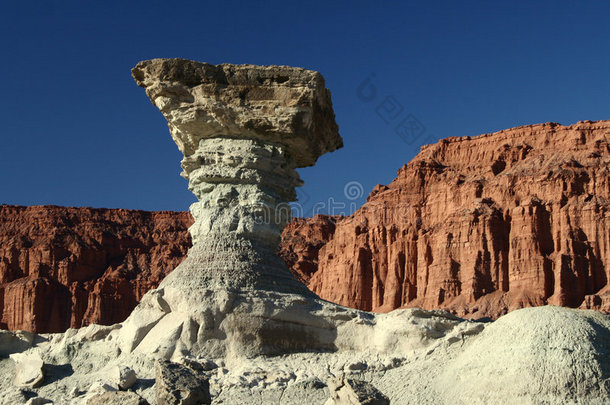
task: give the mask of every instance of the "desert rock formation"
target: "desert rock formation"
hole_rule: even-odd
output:
[[[12,358],[0,357],[0,403],[43,403],[49,399],[56,403],[93,404],[111,402],[164,404],[185,401],[221,404],[371,403],[396,403],[407,404],[473,402],[502,399],[510,402],[603,404],[609,396],[610,317],[596,312],[553,307],[531,308],[514,312],[492,324],[463,320],[443,310],[401,309],[385,314],[373,314],[322,301],[292,276],[275,251],[288,217],[282,208],[299,182],[293,168],[313,163],[320,154],[340,146],[328,94],[318,73],[291,68],[224,65],[214,66],[175,58],[141,62],[133,71],[135,78],[170,122],[170,130],[184,154],[185,176],[200,201],[191,207],[195,221],[191,229],[194,243],[185,260],[154,289],[147,293],[125,322],[109,326],[94,325],[50,335],[0,331],[1,353]],[[478,388],[498,385],[498,375],[503,381],[499,394]],[[468,379],[463,390],[451,383],[461,377]]]
[[[147,291],[157,286],[161,280],[183,260],[191,243],[187,228],[193,223],[189,213],[163,212],[151,212],[117,209],[69,208],[52,206],[24,207],[0,205],[0,327],[14,330],[18,329],[41,333],[60,332],[94,323],[111,324],[124,320]]]
[[[341,312],[346,319],[358,316],[355,312],[349,315],[320,300],[295,278],[276,254],[282,230],[290,220],[289,201],[296,199],[295,187],[303,185],[295,168],[313,165],[319,156],[342,146],[328,91],[319,73],[291,67],[260,67],[249,65],[212,65],[179,59],[158,59],[139,63],[132,71],[134,78],[168,121],[171,135],[184,155],[182,175],[189,181],[189,188],[200,200],[190,206],[195,223],[189,228],[194,243],[186,259],[154,290],[148,292],[124,324],[119,338],[123,351],[158,352],[162,357],[169,358],[182,351],[228,356],[247,356],[308,349],[335,349],[336,328],[328,311]]]
[[[278,253],[292,272],[295,277],[307,285],[312,277],[319,269],[318,262],[319,252],[322,247],[333,238],[335,230],[335,223],[342,217],[336,216],[316,215],[312,218],[294,218],[283,231]],[[350,308],[354,305],[343,303]]]
[[[610,121],[585,121],[569,126],[550,123],[521,127],[473,137],[452,137],[424,147],[414,159],[398,171],[398,177],[390,184],[377,186],[360,209],[350,217],[333,220],[334,226],[320,230],[328,220],[322,217],[295,223],[294,230],[297,235],[307,235],[315,242],[309,245],[286,234],[283,250],[293,263],[306,270],[310,289],[325,299],[364,310],[385,312],[400,307],[444,308],[460,316],[495,318],[517,308],[550,304],[610,311],[610,171]],[[291,245],[300,246],[301,257]],[[330,240],[318,249],[321,240]]]
[[[608,247],[610,237],[605,227],[608,203],[608,122],[584,122],[568,127],[555,124],[533,125],[475,137],[452,138],[424,147],[420,155],[398,172],[398,177],[388,186],[377,185],[360,211],[348,218],[319,215],[309,219],[295,218],[283,230],[279,253],[295,276],[324,299],[360,309],[384,312],[403,306],[446,309],[463,317],[496,317],[517,308],[550,304],[610,311]],[[188,213],[148,213],[125,210],[101,210],[82,208],[0,206],[0,302],[2,327],[40,332],[56,332],[93,323],[110,324],[124,321],[146,291],[157,287],[161,280],[184,259],[191,242],[186,229],[193,223]],[[216,159],[204,151],[195,151],[185,159],[185,176],[197,177],[191,188],[196,189],[203,175],[194,161]],[[277,241],[277,229],[271,231],[271,239]],[[226,227],[235,218],[223,218]]]

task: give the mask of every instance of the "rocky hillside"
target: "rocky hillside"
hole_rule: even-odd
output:
[[[548,304],[610,311],[610,228],[609,121],[595,122],[587,121],[568,126],[551,123],[521,127],[473,137],[452,137],[424,147],[414,159],[398,171],[397,178],[387,186],[377,185],[362,208],[350,217],[331,220],[333,227],[325,227],[329,219],[321,217],[294,223],[284,242],[283,252],[291,252],[290,261],[308,272],[308,287],[326,299],[355,308],[382,312],[401,307],[445,308],[461,316],[495,318],[513,309]],[[294,246],[303,246],[301,234],[313,241],[311,246],[301,247],[295,255]],[[320,240],[328,240],[315,255]]]
[[[61,332],[70,327],[76,328],[92,323],[110,324],[124,320],[131,312],[144,293],[157,286],[162,279],[183,260],[190,244],[187,228],[193,222],[189,213],[161,212],[148,212],[118,209],[69,208],[50,206],[23,207],[2,205],[0,211],[0,327],[13,330],[20,329],[39,332]]]
[[[454,137],[423,147],[421,153],[401,169],[392,184],[376,186],[363,207],[350,217],[317,216],[309,219],[294,219],[283,232],[280,255],[299,279],[323,298],[354,308],[383,312],[400,307],[445,308],[463,317],[495,317],[517,308],[549,304],[610,311],[610,241],[609,202],[610,122],[581,122],[570,127],[551,123],[522,127],[474,137]],[[124,320],[145,292],[155,286],[183,260],[191,243],[187,230],[193,218],[187,213],[52,207],[21,207],[0,205],[0,327],[52,333],[93,323],[110,324]]]

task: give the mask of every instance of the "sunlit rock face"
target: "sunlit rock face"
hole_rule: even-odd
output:
[[[94,323],[110,325],[124,320],[147,291],[158,286],[161,280],[183,260],[191,243],[187,230],[193,221],[188,212],[150,212],[121,209],[103,209],[48,206],[22,206],[0,205],[0,328],[41,333],[62,332],[69,328],[77,328]]]
[[[320,300],[290,273],[283,261],[276,254],[282,230],[290,220],[289,202],[296,199],[295,187],[303,184],[295,169],[314,164],[319,156],[342,146],[328,91],[320,74],[303,69],[280,66],[214,65],[178,59],[158,59],[139,63],[132,71],[134,78],[167,119],[171,135],[183,154],[182,171],[198,201],[190,207],[195,221],[190,230],[194,242],[185,261],[170,274],[157,289],[146,295],[127,321],[121,333],[124,351],[161,352],[162,357],[170,357],[178,351],[256,355],[314,348],[328,350],[335,350],[336,326],[326,312],[330,304]]]
[[[343,218],[317,218],[292,224],[284,234],[283,254],[312,290],[322,298],[357,309],[385,312],[401,307],[442,308],[462,317],[495,319],[515,309],[548,304],[610,311],[610,171],[610,121],[582,121],[572,125],[549,123],[524,126],[478,136],[451,137],[423,147],[420,153],[401,169],[391,184],[375,186],[364,205],[351,216]],[[305,235],[310,244],[299,241],[299,235]]]
[[[324,87],[324,80],[319,73],[303,69],[282,66],[222,65],[217,66],[180,59],[158,59],[139,63],[133,70],[133,76],[168,121],[171,135],[184,156],[182,174],[189,182],[189,188],[200,200],[190,208],[196,221],[190,230],[195,245],[204,238],[225,238],[229,236],[244,238],[263,244],[266,248],[276,248],[281,231],[291,218],[287,203],[296,199],[295,187],[303,184],[294,168],[314,165],[319,156],[342,146],[331,103],[329,91]]]

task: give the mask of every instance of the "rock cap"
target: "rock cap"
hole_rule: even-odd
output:
[[[331,96],[320,73],[305,69],[286,66],[266,66],[223,64],[215,65],[182,59],[153,59],[138,63],[132,70],[132,74],[138,85],[144,88],[152,102],[159,108],[168,121],[172,136],[186,157],[195,153],[201,139],[222,137],[258,139],[286,146],[287,152],[297,167],[312,166],[322,154],[338,149],[343,146],[332,107]]]

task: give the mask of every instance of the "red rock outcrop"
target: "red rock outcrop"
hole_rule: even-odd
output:
[[[608,285],[610,274],[610,144],[610,121],[595,122],[585,121],[568,127],[553,123],[526,126],[473,137],[452,137],[424,147],[412,161],[399,170],[397,177],[389,186],[376,186],[364,206],[351,216],[336,220],[333,235],[315,233],[321,219],[311,221],[311,233],[305,222],[299,225],[298,233],[313,239],[328,240],[316,255],[314,250],[299,248],[306,254],[288,261],[308,270],[308,287],[325,299],[364,310],[385,311],[400,307],[444,308],[462,316],[495,318],[511,310],[527,306],[550,304],[610,311],[610,291]]]
[[[335,224],[342,216],[315,215],[313,218],[294,218],[283,231],[281,241],[280,248],[278,253],[295,276],[303,283],[308,284],[312,276],[318,269],[318,255],[320,250],[331,238],[335,231]]]
[[[193,223],[190,214],[185,212],[148,212],[118,209],[69,208],[50,206],[25,207],[2,205],[0,211],[0,327],[13,330],[20,329],[39,332],[60,332],[70,327],[75,328],[92,323],[111,324],[125,319],[146,291],[157,286],[161,280],[183,260],[191,243],[187,228]]]
[[[397,178],[388,186],[377,185],[362,208],[349,217],[319,215],[308,219],[297,218],[283,231],[280,254],[296,276],[321,297],[340,304],[365,310],[386,311],[400,307],[444,308],[464,317],[496,317],[520,307],[549,304],[595,309],[610,312],[610,143],[610,120],[563,126],[551,123],[521,127],[475,137],[452,137],[422,148],[421,152],[398,172]],[[2,205],[0,211],[0,327],[53,333],[93,323],[110,324],[123,321],[146,291],[154,287],[184,259],[191,242],[187,229],[193,222],[188,212],[149,212],[115,209],[68,208],[49,206],[25,207]]]

